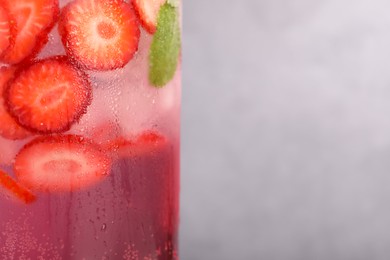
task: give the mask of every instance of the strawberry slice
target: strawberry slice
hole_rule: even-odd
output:
[[[157,26],[157,21],[158,15],[160,8],[166,1],[167,0],[133,0],[133,5],[135,8],[136,12],[140,19],[142,25],[150,34],[154,34],[156,30]]]
[[[71,135],[61,135],[57,136],[52,136],[40,137],[25,146],[16,157],[14,167],[14,171],[20,183],[33,190],[52,192],[72,191],[87,187],[97,183],[107,176],[110,171],[111,165],[111,161],[107,155],[100,150],[99,146],[93,143],[88,139],[81,136]]]
[[[6,109],[4,100],[3,95],[0,95],[0,135],[5,138],[13,140],[19,139],[23,139],[31,135],[31,133],[22,127],[18,124],[16,122],[13,117],[12,118]],[[9,81],[13,78],[16,68],[12,67],[0,67],[0,93],[3,93],[6,86]]]
[[[152,131],[146,131],[133,139],[129,140],[124,137],[119,137],[113,140],[102,145],[103,148],[111,153],[113,157],[117,157],[121,158],[125,157],[145,156],[150,155],[166,146],[168,143],[167,138],[159,133]]]
[[[7,49],[10,44],[11,32],[10,24],[9,20],[9,16],[6,10],[0,4],[0,55]]]
[[[20,125],[34,132],[41,133],[59,133],[69,130],[72,124],[78,120],[85,113],[87,108],[91,101],[92,95],[92,89],[87,75],[75,67],[63,57],[55,57],[49,59],[38,61],[17,72],[14,80],[8,86],[4,93],[7,104],[8,110]]]
[[[11,30],[11,46],[6,50],[1,59],[3,62],[11,64],[16,64],[21,62],[27,58],[32,57],[37,54],[40,50],[48,41],[48,33],[54,25],[58,17],[59,11],[59,7],[58,0],[2,0],[14,26],[15,26],[15,30]]]
[[[0,185],[13,194],[22,201],[27,204],[34,202],[36,200],[36,196],[26,189],[20,185],[12,178],[6,173],[4,171],[0,170]]]
[[[72,2],[63,9],[59,24],[59,30],[67,53],[77,61],[85,68],[93,70],[111,70],[125,66],[132,58],[138,47],[140,33],[136,16],[130,4],[126,3],[122,0],[77,0]]]

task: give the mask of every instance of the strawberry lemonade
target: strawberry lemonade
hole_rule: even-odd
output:
[[[161,260],[178,259],[177,247],[179,171],[180,56],[180,4],[178,0],[0,0],[0,121],[0,259],[102,259]]]

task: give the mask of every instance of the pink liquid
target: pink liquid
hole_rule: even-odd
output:
[[[1,227],[0,238],[0,251],[1,259],[139,259],[177,259],[178,196],[178,143],[171,143],[159,152],[148,156],[120,160],[116,162],[109,177],[94,187],[83,191],[59,194],[41,194],[38,200],[33,204],[27,206],[12,200],[1,199],[0,204],[1,211],[0,218]]]
[[[68,260],[93,259],[163,260],[178,259],[177,247],[178,231],[179,177],[179,156],[180,78],[180,63],[174,78],[164,88],[158,89],[151,86],[148,81],[148,57],[152,36],[141,28],[141,35],[137,52],[129,63],[122,68],[110,71],[99,72],[86,70],[93,87],[93,99],[86,114],[64,134],[75,134],[90,138],[97,143],[102,141],[93,139],[93,132],[107,122],[115,122],[114,128],[120,129],[123,137],[128,139],[151,130],[164,137],[168,142],[149,153],[134,154],[114,159],[109,175],[97,183],[79,190],[65,192],[48,192],[32,191],[38,200],[30,204],[25,204],[13,194],[0,185],[0,260],[27,259],[64,259]],[[18,181],[11,167],[16,155],[24,145],[33,140],[36,136],[21,140],[9,140],[0,136],[0,169]],[[36,57],[40,59],[66,54],[55,25],[49,35],[49,41]],[[60,8],[70,2],[69,0],[60,0]]]

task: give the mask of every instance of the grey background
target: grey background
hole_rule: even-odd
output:
[[[384,0],[184,0],[184,61],[182,139],[181,259],[186,260],[243,260],[250,259],[273,260],[285,259],[308,260],[373,260],[390,258],[390,1]]]

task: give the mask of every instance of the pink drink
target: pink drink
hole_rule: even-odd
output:
[[[0,42],[0,86],[3,92],[0,109],[0,259],[102,259],[161,260],[178,259],[177,251],[179,176],[180,116],[180,76],[179,37],[169,29],[179,27],[179,8],[174,1],[136,0],[132,1],[112,0],[6,0],[0,3],[0,19],[10,23],[8,32],[0,27],[0,38],[9,33],[9,41]]]

